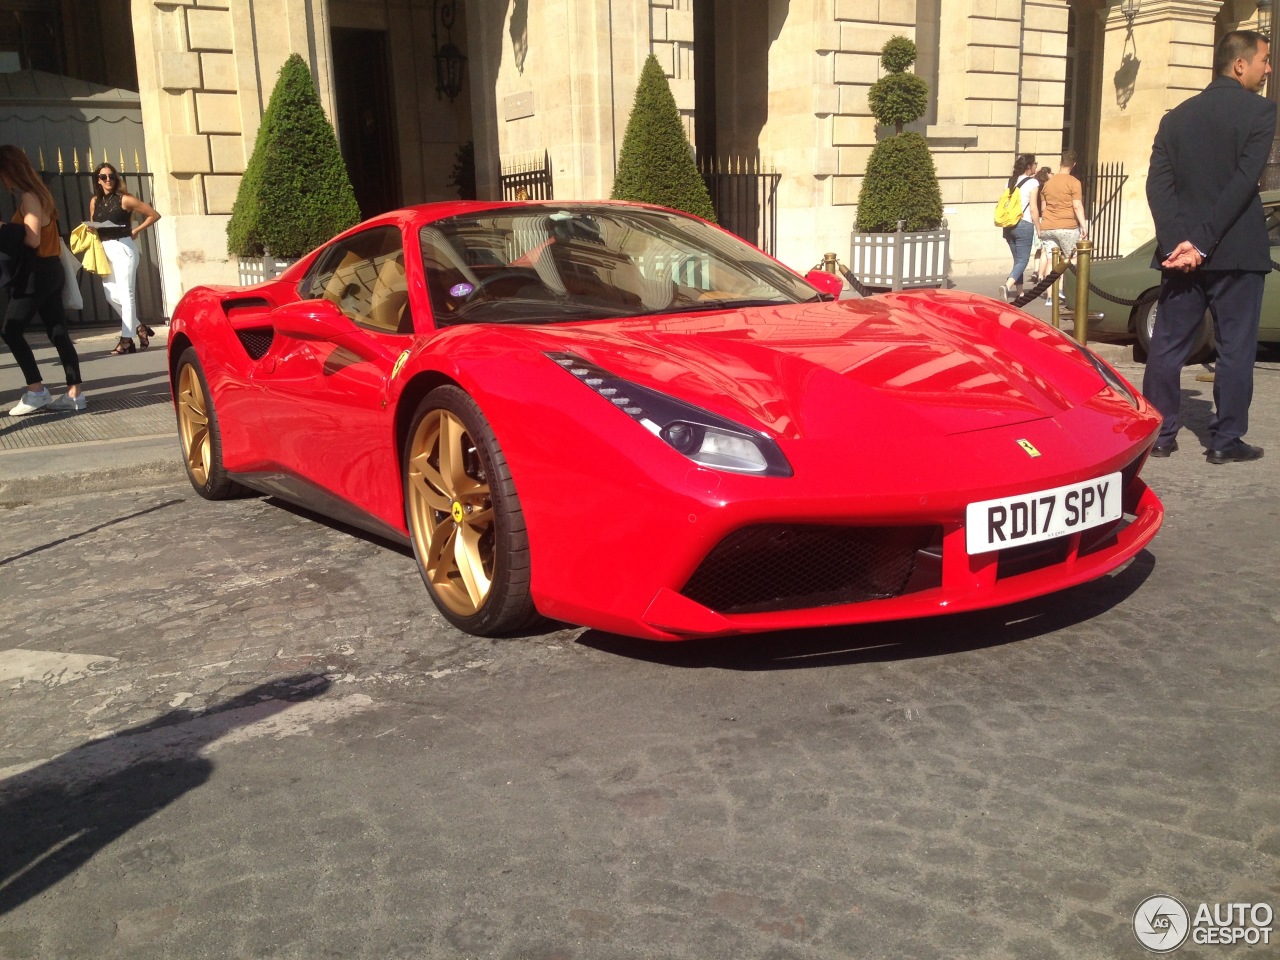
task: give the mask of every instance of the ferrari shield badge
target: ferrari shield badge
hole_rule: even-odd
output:
[[[398,376],[410,355],[410,351],[406,350],[399,355],[394,364],[390,374],[390,379],[393,380]]]
[[[1036,458],[1040,457],[1041,455],[1037,448],[1026,439],[1018,439],[1017,443],[1029,457]]]

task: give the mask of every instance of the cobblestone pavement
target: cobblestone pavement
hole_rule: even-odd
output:
[[[917,622],[672,645],[650,644],[569,628],[494,643],[455,632],[429,606],[410,555],[265,498],[207,504],[181,484],[50,499],[0,510],[0,958],[691,958],[1139,958],[1131,914],[1145,897],[1280,904],[1279,611],[1280,370],[1260,366],[1252,439],[1272,447],[1259,464],[1208,466],[1187,433],[1180,453],[1146,468],[1169,513],[1153,547],[1111,578],[1005,610]],[[1187,945],[1177,957],[1264,957],[1267,948]],[[1187,370],[1191,425],[1203,431],[1209,391]]]

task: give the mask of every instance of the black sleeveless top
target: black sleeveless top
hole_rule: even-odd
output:
[[[97,198],[93,218],[96,222],[108,222],[119,224],[119,228],[99,228],[98,237],[102,240],[113,240],[131,236],[131,214],[123,208],[120,194],[114,193]]]

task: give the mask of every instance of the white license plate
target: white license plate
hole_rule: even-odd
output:
[[[990,500],[969,504],[966,511],[966,547],[970,555],[1043,541],[1098,526],[1122,518],[1122,474],[1117,472],[1100,478],[1027,494]]]

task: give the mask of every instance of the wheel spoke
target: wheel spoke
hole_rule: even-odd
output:
[[[439,460],[440,470],[447,484],[446,491],[455,499],[472,490],[478,485],[465,471],[464,443],[468,443],[466,430],[463,424],[452,415],[443,414],[439,440]]]
[[[208,434],[206,429],[192,429],[187,443],[186,456],[188,464],[194,469],[203,469],[206,465],[207,455],[206,451]]]
[[[487,487],[483,487],[459,498],[459,502],[463,505],[465,513],[465,523],[470,526],[477,527],[483,532],[493,521],[493,512]]]
[[[468,525],[459,528],[458,534],[455,539],[454,556],[460,574],[472,604],[478,609],[486,598],[490,588],[490,581],[485,572],[479,544],[481,533]]]
[[[429,532],[425,563],[431,581],[437,585],[449,583],[448,576],[454,567],[453,554],[453,541],[456,536],[456,526],[447,518],[433,527]]]
[[[433,510],[450,511],[452,501],[442,490],[443,482],[441,476],[429,463],[427,454],[425,452],[411,458],[410,481],[411,493],[421,497]]]

